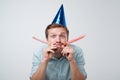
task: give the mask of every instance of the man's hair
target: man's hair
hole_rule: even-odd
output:
[[[68,28],[60,24],[49,24],[45,30],[45,35],[47,40],[48,38],[48,30],[54,28],[64,28],[66,30],[67,34],[68,37],[69,35],[69,30],[67,29]]]

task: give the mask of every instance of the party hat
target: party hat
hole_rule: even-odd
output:
[[[64,25],[62,26],[66,27],[66,23],[65,19],[64,10],[63,4],[62,4],[57,13],[53,21],[52,22],[52,23]]]

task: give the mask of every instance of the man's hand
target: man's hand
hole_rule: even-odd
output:
[[[69,45],[67,45],[67,46],[63,48],[62,52],[61,52],[63,55],[64,56],[69,60],[67,61],[71,61],[74,60],[74,49]]]
[[[57,48],[54,44],[50,44],[45,50],[44,48],[44,56],[43,61],[49,61],[54,55],[55,51],[53,51]]]

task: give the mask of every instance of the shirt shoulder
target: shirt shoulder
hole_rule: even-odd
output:
[[[72,44],[71,47],[73,47],[74,51],[74,56],[77,62],[82,61],[83,64],[84,62],[84,54],[82,48],[81,48],[78,46]]]
[[[38,56],[38,57],[42,56],[43,50],[48,46],[46,45],[42,45],[42,46],[36,49],[33,53],[34,56]]]
[[[70,44],[70,46],[74,49],[74,53],[77,54],[84,54],[82,52],[82,48],[80,48],[80,47],[73,44]]]

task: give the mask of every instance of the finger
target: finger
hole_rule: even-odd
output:
[[[67,56],[67,52],[64,48],[64,50],[61,51],[63,52],[61,52],[63,56]]]
[[[54,43],[49,43],[49,46],[56,46],[55,43],[56,45],[55,41]]]
[[[62,51],[67,51],[68,50],[68,46],[65,46]]]
[[[66,57],[69,56],[70,53],[68,52],[67,52],[64,54]]]
[[[64,52],[65,54],[64,49],[63,47],[63,51],[62,49],[61,53],[64,57]]]
[[[53,53],[51,53],[50,55],[49,53],[49,58],[52,58],[53,57]]]
[[[49,50],[53,50],[53,51],[58,48],[55,46],[49,46],[48,48],[48,52]]]
[[[48,54],[52,53],[56,53],[52,50],[47,51]]]
[[[69,52],[65,55],[68,56],[69,56],[70,53]]]
[[[70,52],[70,46],[68,45],[62,50],[61,54],[62,52],[63,56],[69,56]]]
[[[68,57],[70,53],[63,53],[63,56]]]
[[[67,46],[67,43],[63,43],[61,47],[64,48]]]

